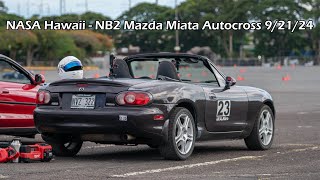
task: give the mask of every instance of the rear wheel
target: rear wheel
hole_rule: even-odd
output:
[[[75,156],[80,150],[82,146],[83,142],[80,138],[72,136],[66,136],[68,137],[64,137],[64,140],[60,139],[54,139],[51,137],[43,137],[43,138],[46,142],[52,146],[52,150],[54,155],[58,156],[71,157]]]
[[[176,108],[170,117],[169,121],[168,134],[168,138],[166,142],[159,147],[160,151],[160,152],[166,159],[179,160],[184,160],[188,158],[192,153],[194,148],[196,133],[194,120],[192,115],[187,109],[178,107],[180,108]]]
[[[270,148],[272,144],[274,135],[274,116],[272,111],[269,106],[265,105],[261,108],[261,109],[259,114],[257,118],[252,131],[250,135],[246,138],[245,139],[246,146],[250,149],[255,150],[265,150]]]

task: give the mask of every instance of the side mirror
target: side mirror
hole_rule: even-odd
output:
[[[236,80],[232,77],[228,76],[226,78],[226,84],[225,89],[230,89],[230,87],[236,84]]]
[[[45,77],[41,74],[36,74],[34,80],[36,85],[39,85],[44,83],[45,81]]]

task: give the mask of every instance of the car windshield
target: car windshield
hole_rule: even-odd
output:
[[[172,63],[177,71],[179,77],[181,81],[199,83],[208,83],[217,82],[216,78],[212,72],[208,68],[203,61],[195,59],[189,58],[143,58],[141,59],[134,59],[129,61],[129,67],[135,79],[136,78],[153,79],[157,79],[158,68],[160,63],[164,61],[168,61]]]

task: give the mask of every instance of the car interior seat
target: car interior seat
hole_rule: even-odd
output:
[[[180,81],[180,79],[177,72],[176,68],[172,62],[168,61],[163,61],[159,63],[157,74],[157,79],[163,80],[167,80]]]
[[[115,79],[116,78],[132,78],[131,74],[130,73],[129,68],[127,64],[124,60],[120,59],[115,59],[114,62],[113,71]]]

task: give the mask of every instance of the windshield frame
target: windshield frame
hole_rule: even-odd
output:
[[[152,61],[153,58],[155,62],[156,61],[160,61],[158,60],[162,58],[169,59],[173,59],[178,60],[176,59],[190,58],[195,60],[202,61],[204,66],[213,74],[217,81],[216,82],[220,87],[221,85],[221,84],[215,73],[215,71],[218,72],[223,78],[227,77],[219,70],[218,70],[214,63],[209,59],[206,57],[197,55],[189,54],[184,54],[164,53],[151,53],[149,54],[144,54],[129,56],[125,58],[124,59],[128,65],[129,66],[129,70],[131,75],[134,76],[133,72],[132,71],[131,62],[134,61],[147,61],[145,60]],[[198,83],[196,82],[189,82],[192,83]],[[184,81],[182,82],[186,82],[188,81]],[[204,84],[208,84],[210,83],[206,83]],[[202,83],[203,85],[203,82],[199,82]]]

